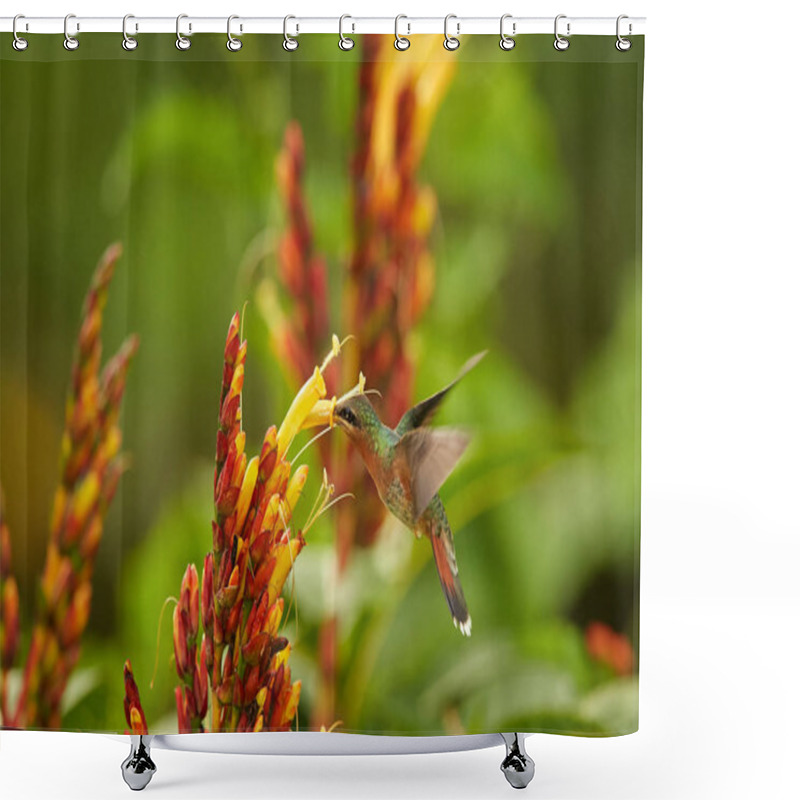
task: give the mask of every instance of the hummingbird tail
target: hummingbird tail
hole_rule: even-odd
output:
[[[443,530],[430,536],[432,545],[435,563],[443,591],[453,618],[454,625],[466,636],[471,636],[471,621],[462,587],[459,578],[452,538],[452,533],[448,530]]]

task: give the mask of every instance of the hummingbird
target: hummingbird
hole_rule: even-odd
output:
[[[455,626],[466,636],[471,635],[471,621],[458,572],[453,536],[444,507],[438,492],[467,446],[469,439],[462,431],[428,426],[443,400],[452,389],[485,356],[485,350],[468,360],[456,378],[440,391],[410,408],[403,416],[395,428],[390,428],[382,422],[368,397],[362,392],[336,403],[333,413],[336,424],[344,431],[359,453],[386,508],[419,538],[424,535],[431,541],[435,565]]]

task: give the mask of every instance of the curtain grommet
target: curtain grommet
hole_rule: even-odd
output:
[[[560,14],[555,17],[554,26],[554,47],[557,51],[562,52],[566,51],[570,45],[570,41],[559,33],[559,21],[562,19],[567,19],[567,15]],[[567,37],[571,34],[569,20],[566,27],[566,35]]]
[[[25,19],[25,15],[19,14],[14,16],[12,24],[12,30],[13,38],[12,45],[15,50],[19,52],[22,52],[26,50],[29,44],[28,40],[18,35],[17,28],[18,20]]]
[[[399,35],[399,23],[401,19],[408,19],[406,15],[402,14],[395,17],[395,37],[394,46],[396,50],[403,52],[408,50],[411,45],[410,39]],[[408,32],[410,35],[410,24],[407,22]]]
[[[460,40],[457,38],[460,31],[460,23],[456,22],[456,36],[450,36],[448,32],[448,23],[450,19],[458,19],[455,14],[448,14],[444,20],[444,36],[443,47],[448,51],[452,52],[458,49],[460,45]]]
[[[350,37],[345,36],[343,31],[344,19],[352,19],[351,15],[345,14],[339,18],[339,39],[338,46],[343,51],[349,51],[353,49],[355,45],[355,41]]]
[[[504,14],[500,19],[500,34],[499,47],[503,50],[507,52],[515,48],[516,42],[513,36],[506,36],[504,29],[506,19],[512,19],[514,15],[508,14]],[[512,34],[515,34],[515,23],[512,22]]]
[[[632,46],[631,40],[622,36],[620,31],[622,20],[630,18],[626,15],[621,15],[617,18],[616,25],[616,36],[617,40],[615,44],[616,49],[621,52],[626,52],[630,50]],[[631,35],[631,26],[629,22],[628,29],[629,27],[628,35]]]
[[[231,26],[233,20],[239,19],[238,15],[229,15],[227,23],[227,38],[226,47],[231,52],[237,52],[241,50],[243,46],[243,43],[241,39],[232,35]],[[241,32],[241,25],[240,27],[240,34]]]
[[[135,19],[134,15],[130,14],[126,14],[123,18],[122,25],[122,40],[121,45],[123,49],[129,52],[135,50],[138,46],[138,41],[134,36],[130,36],[127,32],[127,23],[129,19]],[[135,26],[135,30],[139,27]]]
[[[296,20],[296,17],[292,15],[288,15],[284,17],[283,28],[283,35],[284,39],[283,44],[283,48],[288,52],[293,52],[297,50],[299,46],[299,42],[296,36],[293,37],[288,34],[288,24],[289,20]],[[299,32],[299,27],[296,22],[296,32]]]
[[[77,50],[80,44],[78,39],[74,36],[70,35],[68,28],[70,19],[76,19],[76,14],[67,14],[64,19],[64,40],[63,45],[66,50],[71,51]],[[79,24],[76,23],[76,34],[79,30]]]
[[[191,47],[191,40],[182,34],[180,28],[181,20],[189,18],[187,14],[179,14],[176,19],[176,41],[175,45],[178,50],[185,51]],[[189,25],[189,33],[191,33],[191,22]]]

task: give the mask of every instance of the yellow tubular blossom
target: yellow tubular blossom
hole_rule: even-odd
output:
[[[291,568],[303,544],[302,538],[295,538],[285,542],[283,542],[275,546],[275,555],[276,561],[274,569],[269,582],[269,590],[270,594],[269,598],[270,604],[275,602],[281,593],[285,582]]]
[[[311,424],[331,425],[336,399],[326,401],[327,387],[322,373],[340,354],[344,342],[332,335],[330,351],[314,370],[294,398],[279,428],[271,427],[264,436],[259,455],[247,459],[241,407],[245,367],[246,342],[240,339],[241,318],[235,313],[226,339],[216,452],[212,551],[206,554],[202,570],[188,565],[173,618],[173,644],[179,684],[174,691],[180,732],[288,730],[297,710],[302,683],[292,680],[289,658],[292,648],[285,636],[280,636],[285,604],[280,594],[306,541],[300,528],[294,529],[291,522],[309,475],[308,466],[297,466],[285,457],[299,431]],[[131,672],[126,665],[126,717],[132,730],[145,726]],[[53,596],[59,596],[63,562],[54,556],[47,571]],[[334,488],[325,478],[310,520],[316,519],[327,507]],[[67,610],[78,623],[65,629],[82,626],[85,602]],[[96,493],[87,485],[83,504],[91,507]],[[347,396],[364,390],[363,374],[357,386]]]
[[[299,499],[306,482],[309,471],[308,467],[304,465],[298,468],[292,476],[286,490],[286,507],[288,511],[287,518],[290,517]]]
[[[364,374],[360,372],[358,383],[345,394],[341,397],[334,397],[330,399],[322,399],[316,402],[307,415],[301,428],[308,428],[322,426],[326,425],[332,428],[335,424],[334,413],[336,405],[346,401],[356,395],[364,393],[366,381]]]
[[[319,367],[316,367],[313,374],[296,395],[278,431],[277,441],[278,457],[282,458],[299,430],[301,429],[307,417],[318,401],[326,396],[326,386]]]
[[[236,535],[240,534],[249,509],[258,473],[259,457],[253,457],[249,462],[247,466],[237,502],[235,512],[236,523],[234,529]]]

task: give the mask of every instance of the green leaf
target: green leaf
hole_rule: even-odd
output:
[[[62,715],[66,715],[75,708],[99,685],[101,678],[101,670],[95,666],[81,669],[77,669],[69,678],[63,695],[61,705]]]
[[[635,732],[638,728],[639,689],[638,680],[634,678],[626,678],[613,681],[596,689],[583,698],[579,706],[581,714],[587,718],[593,720],[610,734],[623,734]]]

